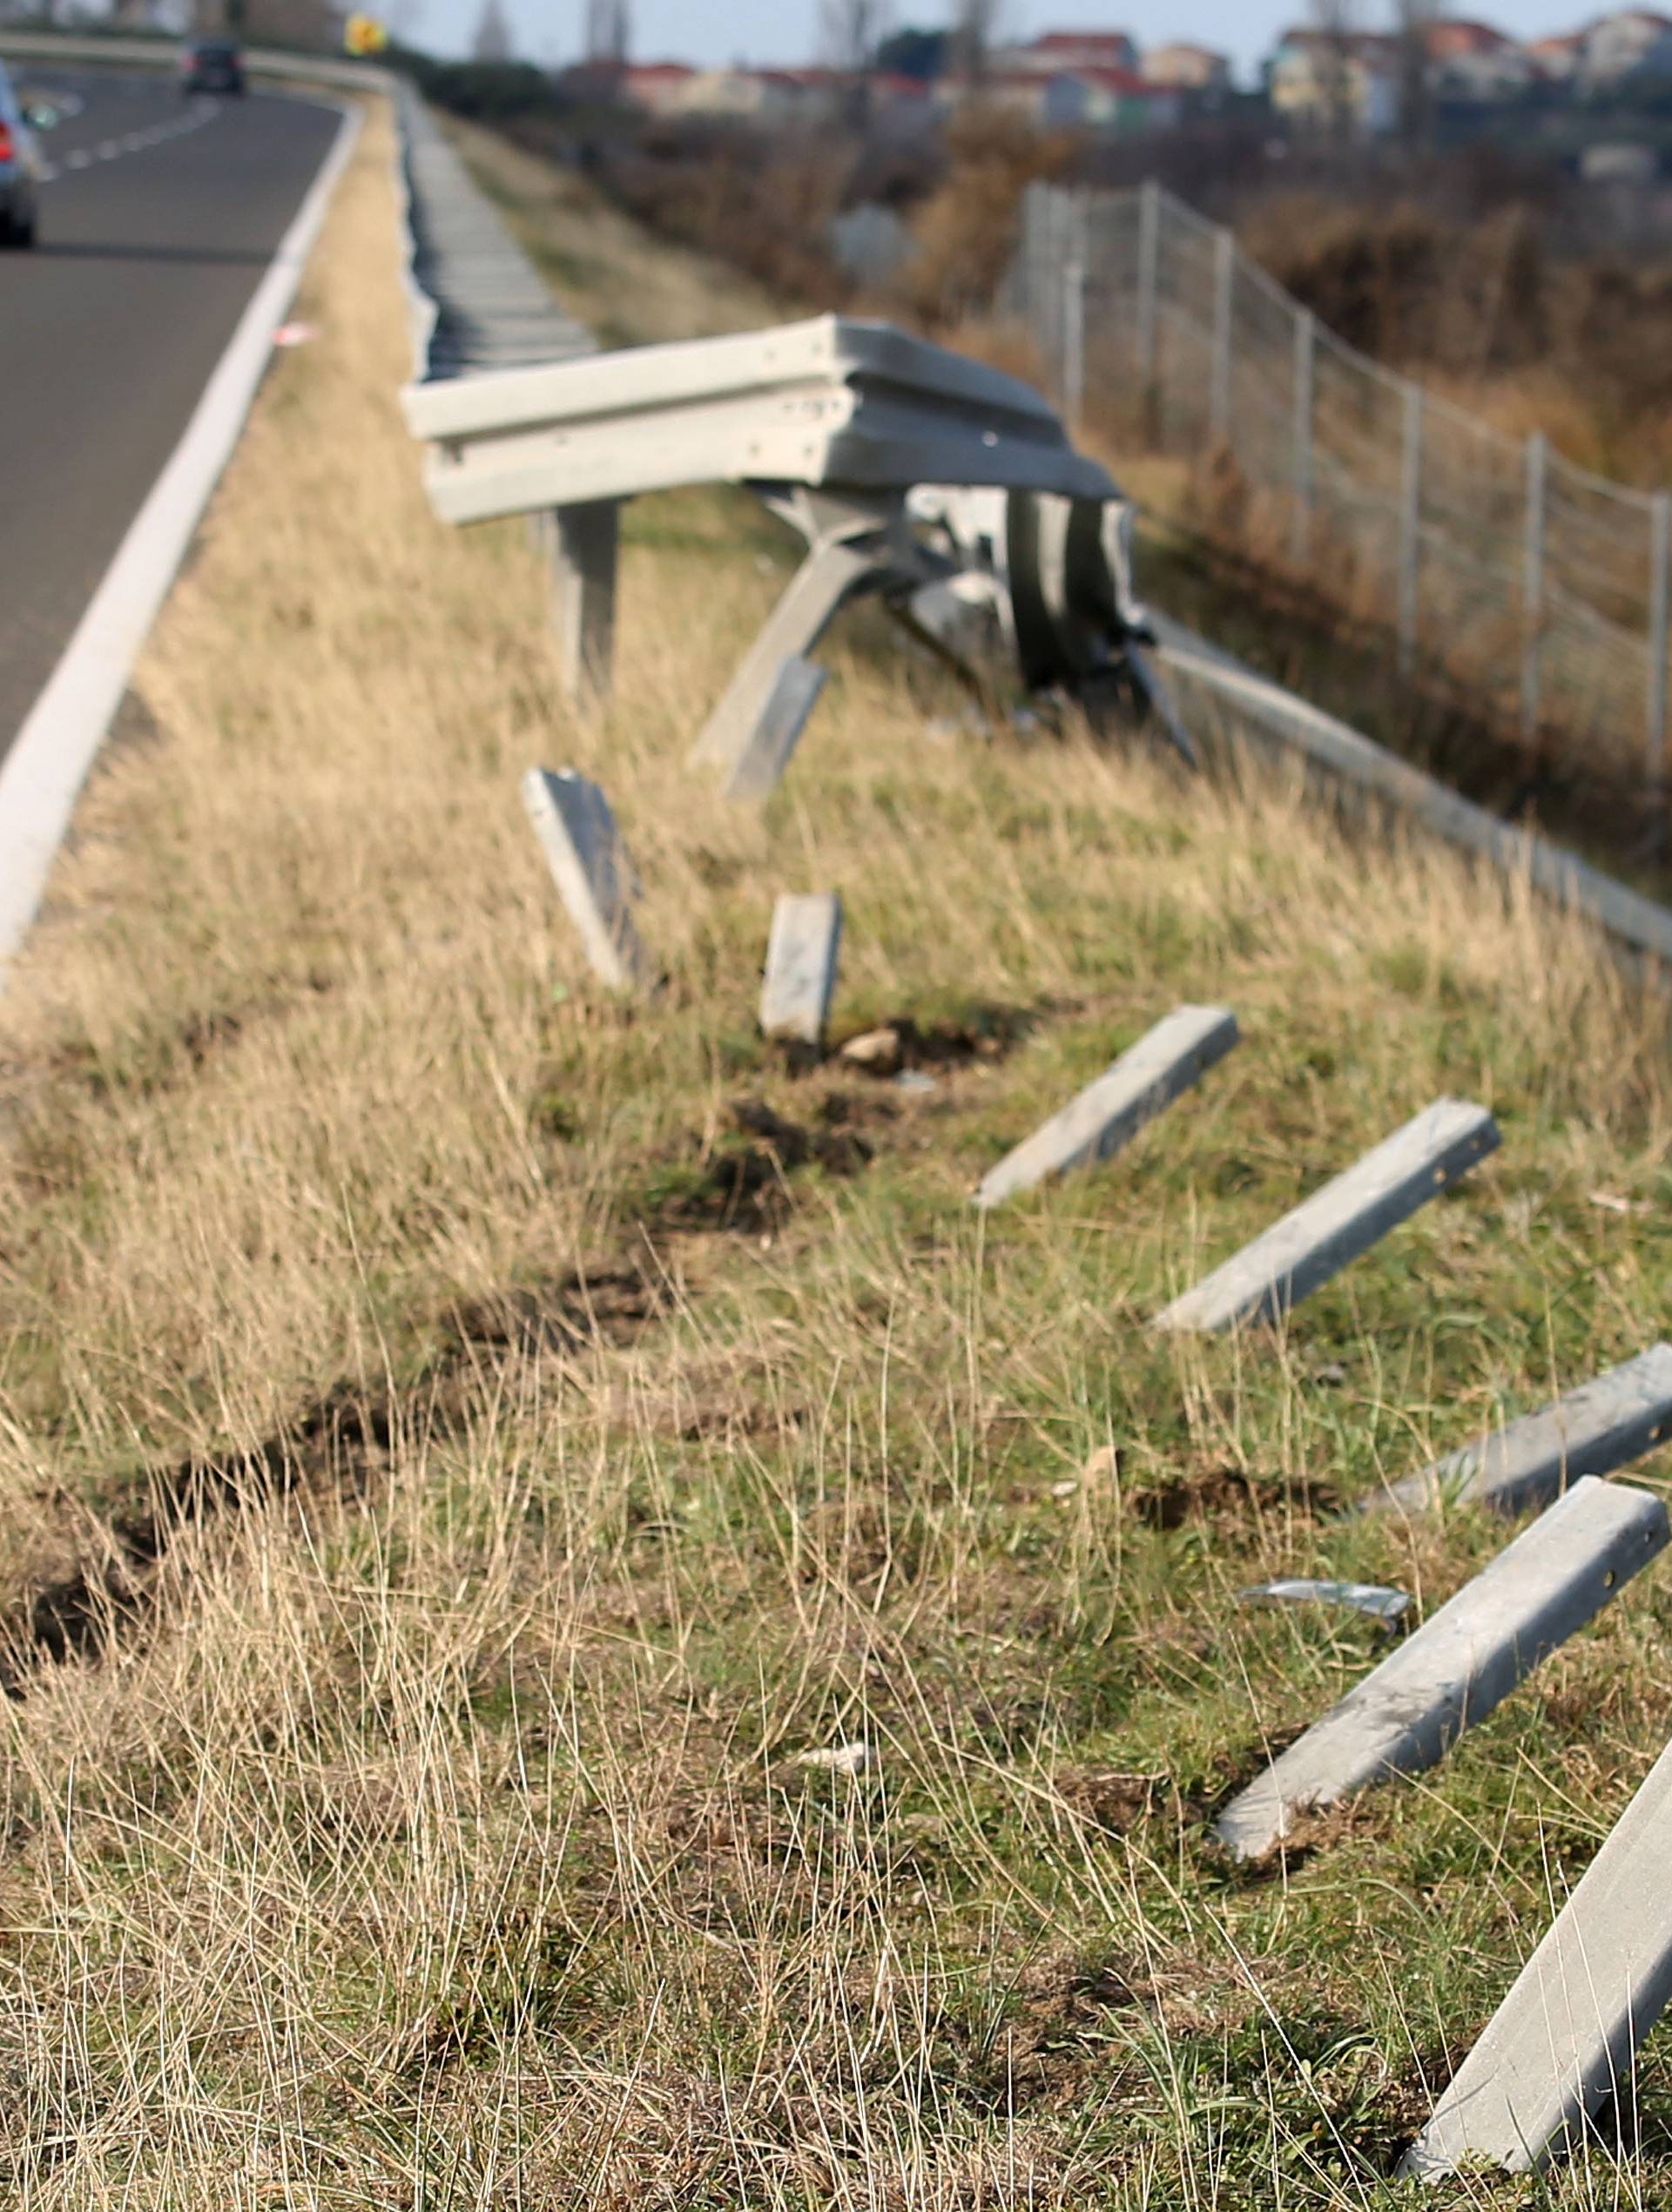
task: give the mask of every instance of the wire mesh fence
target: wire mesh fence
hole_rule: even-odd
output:
[[[1280,526],[1282,556],[1354,609],[1385,622],[1404,667],[1439,661],[1487,698],[1527,735],[1627,788],[1640,786],[1651,818],[1662,813],[1667,782],[1669,557],[1672,553],[1672,498],[1612,483],[1568,463],[1537,434],[1523,442],[1506,435],[1343,343],[1239,251],[1234,237],[1155,185],[1097,194],[1038,185],[1029,189],[1004,307],[1033,333],[1071,423],[1117,386],[1136,402],[1129,411],[1160,449],[1188,454],[1222,450]]]

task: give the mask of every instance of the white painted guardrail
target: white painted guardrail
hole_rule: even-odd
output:
[[[1672,913],[1535,833],[1512,825],[1458,794],[1424,772],[1163,615],[1150,617],[1157,640],[1156,655],[1167,674],[1186,688],[1221,700],[1253,732],[1322,772],[1345,791],[1408,816],[1447,841],[1490,862],[1507,879],[1524,880],[1554,905],[1581,914],[1624,947],[1661,966],[1672,968]]]
[[[552,512],[570,687],[581,697],[607,686],[619,504],[644,494],[714,482],[747,485],[806,539],[808,553],[692,748],[692,759],[722,771],[732,796],[759,797],[776,782],[819,694],[823,677],[808,657],[833,617],[853,597],[874,592],[904,613],[914,595],[961,567],[917,526],[911,499],[927,484],[1005,492],[1012,599],[1029,614],[1030,681],[1081,679],[1101,661],[1115,667],[1141,632],[1126,593],[1117,534],[1124,504],[1104,469],[1077,452],[1050,406],[1018,380],[887,325],[833,315],[738,335],[641,347],[529,368],[411,385],[402,395],[409,429],[428,444],[424,481],[435,513],[452,524]]]

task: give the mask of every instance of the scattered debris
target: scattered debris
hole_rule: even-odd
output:
[[[1116,1480],[1119,1471],[1118,1452],[1111,1443],[1099,1447],[1089,1455],[1081,1471],[1080,1480],[1088,1487]]]
[[[1347,1379],[1347,1371],[1345,1366],[1337,1360],[1322,1364],[1312,1371],[1311,1379],[1317,1384],[1326,1386],[1338,1386]]]
[[[804,1768],[857,1776],[873,1768],[878,1762],[866,1739],[859,1738],[837,1746],[815,1749],[799,1755],[792,1763]]]
[[[935,1078],[919,1070],[904,1069],[894,1077],[895,1086],[904,1092],[920,1095],[933,1093],[939,1088]]]
[[[1367,1585],[1358,1582],[1305,1578],[1283,1578],[1244,1588],[1236,1593],[1240,1602],[1282,1602],[1288,1601],[1339,1604],[1358,1610],[1392,1627],[1413,1602],[1411,1595],[1387,1586]]]
[[[1647,1202],[1631,1200],[1617,1194],[1602,1190],[1594,1190],[1588,1194],[1588,1203],[1598,1208],[1624,1216],[1648,1211]]]
[[[902,1055],[902,1040],[899,1028],[891,1025],[863,1033],[846,1041],[840,1049],[840,1057],[870,1074],[890,1076],[900,1070]]]
[[[1071,1478],[1052,1484],[1049,1495],[1057,1500],[1066,1500],[1073,1497],[1078,1494],[1082,1486],[1079,1478]]]

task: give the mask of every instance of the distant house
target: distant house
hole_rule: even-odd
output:
[[[1672,18],[1648,10],[1628,10],[1599,18],[1585,30],[1581,76],[1590,85],[1611,85],[1636,73],[1672,74]]]
[[[667,61],[660,64],[630,64],[620,71],[617,82],[622,99],[653,116],[674,112],[680,105],[686,89],[698,72],[691,65]]]
[[[1045,73],[994,66],[975,84],[951,83],[947,89],[954,98],[973,98],[991,104],[1042,128],[1046,125],[1052,78]]]
[[[764,121],[777,120],[792,111],[798,103],[799,91],[786,72],[739,69],[692,71],[682,84],[670,87],[659,112],[666,114],[694,114]]]
[[[1231,71],[1229,57],[1216,51],[1188,43],[1174,43],[1147,50],[1140,64],[1142,78],[1153,85],[1196,93],[1220,92],[1230,89]]]
[[[1540,78],[1541,72],[1532,51],[1487,23],[1455,17],[1428,24],[1423,34],[1431,81],[1439,98],[1484,105],[1516,98]]]
[[[1002,49],[994,56],[994,73],[1006,76],[1028,75],[1048,77],[1098,69],[1114,69],[1136,71],[1139,66],[1138,50],[1133,38],[1124,31],[1112,30],[1104,32],[1052,31],[1040,35],[1027,44]]]
[[[1577,76],[1583,64],[1587,33],[1582,31],[1545,37],[1532,41],[1526,51],[1540,76],[1556,83],[1568,83]]]
[[[1049,79],[1042,118],[1049,127],[1083,129],[1110,135],[1132,136],[1177,126],[1182,99],[1177,89],[1152,83],[1131,69],[1091,66],[1062,72]]]
[[[1274,108],[1298,129],[1329,129],[1342,125],[1361,137],[1379,136],[1392,129],[1398,118],[1399,63],[1397,41],[1390,35],[1365,33],[1329,34],[1305,28],[1284,32],[1268,66],[1270,96]]]

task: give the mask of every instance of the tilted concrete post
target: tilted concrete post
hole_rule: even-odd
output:
[[[1296,1208],[1157,1316],[1154,1326],[1168,1331],[1224,1329],[1235,1323],[1278,1318],[1493,1149],[1501,1142],[1495,1123],[1485,1109],[1464,1102],[1442,1098]]]
[[[1433,2183],[1449,2175],[1466,2161],[1480,2161],[1514,2173],[1536,2168],[1574,2138],[1608,2098],[1628,2103],[1634,2055],[1672,1994],[1672,1746],[1660,1757],[1442,2097],[1399,2170]]]
[[[976,1205],[989,1208],[1048,1177],[1113,1155],[1238,1042],[1235,1015],[1222,1008],[1183,1006],[1161,1020],[1104,1072],[990,1170],[974,1194]]]
[[[630,914],[637,893],[637,883],[606,797],[597,786],[571,769],[556,773],[532,767],[522,780],[524,803],[563,904],[581,936],[590,966],[610,988],[624,992],[646,988],[654,978]]]
[[[1550,1507],[1232,1802],[1216,1822],[1216,1833],[1239,1860],[1264,1858],[1288,1836],[1297,1817],[1393,1774],[1418,1772],[1435,1764],[1458,1735],[1486,1716],[1541,1659],[1592,1617],[1668,1542],[1668,1514],[1658,1499],[1642,1490],[1586,1477]]]
[[[1651,1450],[1672,1432],[1672,1345],[1662,1343],[1565,1394],[1552,1405],[1373,1494],[1365,1501],[1366,1511],[1393,1505],[1412,1512],[1441,1503],[1480,1503],[1510,1514],[1546,1502],[1583,1475],[1603,1475]]]
[[[841,902],[837,894],[779,896],[774,907],[759,1013],[760,1027],[765,1036],[818,1051],[821,1047],[835,982],[842,921]]]

